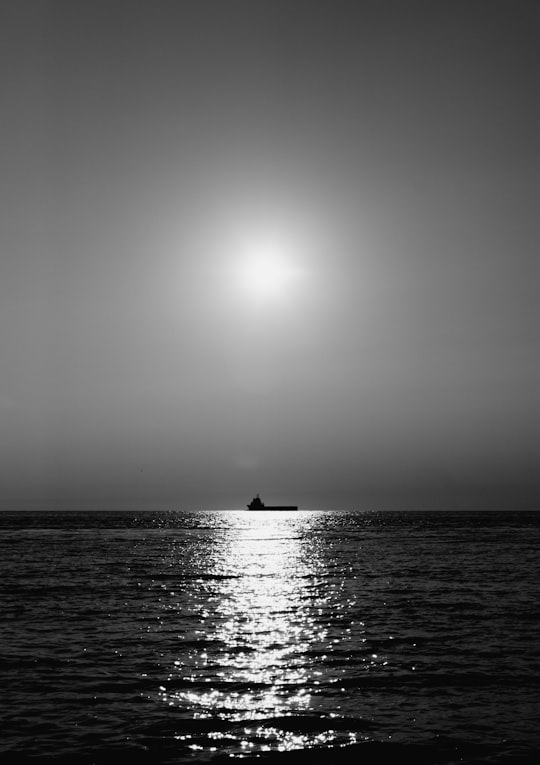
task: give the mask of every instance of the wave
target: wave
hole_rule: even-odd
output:
[[[235,757],[223,751],[203,752],[183,745],[175,739],[150,738],[142,742],[119,741],[104,748],[96,741],[81,741],[81,747],[75,757],[68,752],[51,755],[40,753],[38,747],[30,756],[16,751],[6,753],[2,759],[3,765],[74,765],[107,765],[114,758],[126,758],[131,765],[179,765],[185,763],[209,763],[213,765],[230,765],[236,759],[243,765],[317,765],[321,762],[331,765],[409,765],[495,765],[538,765],[540,750],[522,749],[508,742],[502,747],[488,746],[466,741],[437,739],[424,743],[405,743],[381,742],[368,740],[358,743],[335,746],[319,746],[283,751],[263,751],[252,756]]]

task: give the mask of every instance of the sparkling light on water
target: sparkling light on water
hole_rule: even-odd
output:
[[[189,652],[189,665],[183,651],[183,659],[175,660],[170,675],[171,681],[179,677],[192,683],[193,689],[167,690],[164,686],[160,693],[163,701],[182,710],[189,709],[194,718],[203,720],[217,717],[249,724],[238,729],[237,744],[244,751],[257,744],[257,749],[291,749],[317,745],[339,738],[335,730],[299,732],[286,724],[286,718],[309,713],[314,703],[310,689],[318,685],[321,672],[309,658],[311,652],[331,652],[341,640],[329,635],[328,626],[319,616],[329,608],[327,602],[333,591],[331,585],[321,586],[318,535],[310,541],[305,531],[314,518],[308,513],[263,512],[226,514],[222,536],[212,550],[212,559],[206,562],[208,578],[198,582],[206,596],[196,599],[205,629],[198,632],[206,648]],[[269,718],[276,719],[276,725],[256,724]],[[219,731],[213,731],[210,736],[217,740],[223,737]],[[347,606],[336,599],[336,612]],[[349,629],[343,628],[341,638],[347,641]],[[347,733],[346,741],[356,740],[356,734]],[[231,743],[230,729],[225,737]]]
[[[240,756],[271,750],[322,749],[311,754],[327,762],[350,761],[383,762],[389,740],[397,746],[398,761],[537,762],[538,679],[540,668],[538,643],[539,521],[537,514],[489,513],[250,513],[246,512],[38,513],[4,515],[0,538],[3,697],[0,701],[2,724],[1,754],[66,761],[100,761],[122,753],[153,762],[210,762],[214,754]]]

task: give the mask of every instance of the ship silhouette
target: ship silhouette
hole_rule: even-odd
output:
[[[248,510],[257,511],[265,510],[268,511],[294,511],[298,510],[298,506],[268,506],[264,504],[260,498],[258,493],[251,501],[247,506]]]

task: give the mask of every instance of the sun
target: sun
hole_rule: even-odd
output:
[[[274,242],[259,242],[246,248],[238,263],[238,280],[243,291],[254,299],[259,300],[269,300],[286,296],[299,275],[299,271],[286,248]]]
[[[256,255],[244,264],[244,271],[242,279],[244,285],[248,292],[256,297],[276,297],[283,294],[289,285],[292,274],[290,266],[282,260],[274,257],[270,257],[263,255]]]

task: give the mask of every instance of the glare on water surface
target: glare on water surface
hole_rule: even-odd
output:
[[[205,561],[205,577],[198,581],[197,607],[201,618],[188,655],[176,661],[170,676],[172,680],[179,677],[188,682],[177,690],[162,689],[162,700],[170,705],[189,710],[196,719],[220,718],[246,723],[239,731],[237,746],[245,749],[251,747],[285,749],[320,743],[328,738],[329,732],[308,734],[269,727],[267,718],[283,718],[305,713],[314,707],[310,689],[317,684],[318,671],[306,658],[311,650],[330,648],[327,625],[317,623],[317,601],[322,606],[327,594],[316,581],[318,536],[308,544],[301,528],[309,521],[307,513],[264,512],[259,514],[229,513],[224,527],[214,542],[211,561]],[[221,735],[217,730],[212,735],[217,741]]]
[[[40,512],[8,514],[0,539],[2,570],[2,647],[5,681],[2,738],[3,753],[22,746],[30,759],[99,761],[122,750],[153,763],[224,762],[225,758],[276,751],[315,749],[304,760],[382,762],[390,740],[400,762],[537,762],[538,655],[537,622],[533,618],[538,591],[538,514],[491,513],[189,512],[126,513]],[[39,737],[28,737],[28,711],[35,717]],[[36,701],[44,688],[52,689],[43,705]]]

